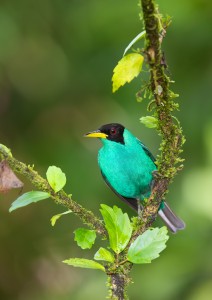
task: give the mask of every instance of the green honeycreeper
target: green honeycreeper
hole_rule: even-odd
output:
[[[123,125],[116,123],[112,123],[101,126],[98,130],[86,134],[85,136],[99,138],[103,144],[103,147],[99,150],[98,157],[98,162],[103,178],[107,184],[117,196],[131,207],[137,211],[143,206],[138,204],[150,196],[153,179],[153,172],[157,170],[154,157],[145,145],[128,130]],[[176,216],[165,201],[163,201],[158,212],[159,215],[170,230],[174,233],[185,228],[184,222]]]

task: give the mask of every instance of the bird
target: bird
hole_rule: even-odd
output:
[[[142,202],[150,196],[154,180],[153,172],[157,172],[156,160],[148,148],[124,126],[118,123],[112,123],[103,125],[97,130],[88,133],[83,136],[93,138],[99,138],[103,145],[98,152],[98,164],[103,178],[106,183],[116,195],[133,209],[139,213],[142,208]],[[167,203],[163,200],[158,210],[158,214],[172,233],[174,233],[185,228],[185,223],[180,218],[176,216]]]

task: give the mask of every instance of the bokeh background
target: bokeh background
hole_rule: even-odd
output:
[[[127,45],[142,29],[139,14],[138,0],[131,1],[111,0],[106,1],[94,0],[87,1],[79,0],[1,0],[0,5],[0,142],[10,147],[17,158],[29,164],[35,164],[35,168],[44,176],[49,165],[59,166],[66,173],[68,181],[65,189],[81,204],[99,214],[99,203],[117,204],[133,216],[133,212],[118,200],[104,184],[97,166],[97,152],[100,145],[98,141],[84,139],[83,134],[98,127],[102,124],[115,121],[122,123],[132,131],[156,154],[160,142],[155,131],[144,127],[139,121],[140,117],[146,115],[146,103],[136,103],[135,93],[144,82],[139,78],[113,95],[111,91],[111,81],[112,71]],[[185,231],[171,236],[166,251],[150,265],[135,266],[132,275],[134,283],[129,289],[130,299],[162,300],[207,300],[212,298],[212,128],[212,58],[212,5],[210,0],[181,0],[177,1],[159,0],[160,11],[173,17],[173,22],[169,29],[163,45],[171,76],[176,82],[173,86],[173,90],[180,95],[179,101],[181,109],[178,116],[182,123],[187,140],[184,149],[185,167],[170,187],[168,200],[174,210],[185,220],[187,227]],[[12,201],[20,195],[18,190],[0,196],[0,300],[61,300],[72,299],[76,300],[89,299],[98,300],[106,298],[105,275],[98,271],[73,268],[62,264],[62,260],[72,257],[84,257],[91,258],[100,245],[99,239],[92,250],[85,252],[77,247],[73,239],[73,231],[82,224],[74,215],[65,216],[52,228],[50,224],[50,217],[66,209],[53,203],[50,199],[24,208],[9,214],[8,209]],[[31,190],[32,186],[22,178],[25,183],[24,192]]]

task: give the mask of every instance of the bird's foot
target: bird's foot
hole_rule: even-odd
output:
[[[153,170],[155,171],[152,171],[153,178],[156,179],[160,179],[164,177],[162,174],[160,174],[158,170]]]
[[[143,205],[142,207],[141,203],[139,199],[137,200],[138,210],[138,218],[141,219],[142,219],[142,215]]]
[[[159,170],[154,170],[152,173],[152,174],[155,179],[159,179],[161,176],[159,172],[157,171]]]

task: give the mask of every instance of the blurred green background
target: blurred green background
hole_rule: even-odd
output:
[[[73,198],[98,214],[100,203],[117,204],[132,215],[132,211],[118,200],[106,186],[101,178],[96,159],[100,142],[84,139],[83,134],[109,122],[121,122],[134,133],[156,154],[160,142],[154,130],[144,128],[139,122],[139,118],[146,115],[146,103],[137,103],[135,97],[136,92],[142,83],[141,79],[136,79],[133,83],[122,88],[115,95],[111,94],[111,82],[112,70],[121,57],[126,46],[142,29],[139,14],[138,0],[131,1],[111,0],[106,1],[94,0],[87,1],[79,0],[1,0],[0,5],[0,143],[5,144],[12,149],[14,156],[28,164],[35,164],[35,168],[44,176],[48,166],[53,165],[61,167],[68,177],[66,191],[73,194]],[[168,200],[174,210],[185,220],[187,227],[185,231],[171,236],[166,251],[150,265],[135,266],[132,273],[133,283],[129,289],[130,299],[160,300],[206,300],[211,299],[212,291],[212,152],[212,88],[212,2],[208,0],[181,0],[177,1],[159,0],[160,11],[173,17],[173,23],[169,29],[163,46],[169,66],[169,71],[176,82],[172,89],[180,95],[179,101],[181,109],[179,115],[187,140],[184,148],[185,168],[170,187]],[[60,261],[72,257],[86,257],[91,258],[100,245],[99,239],[93,250],[85,253],[74,244],[73,237],[73,230],[82,225],[76,217],[71,215],[64,216],[53,228],[50,224],[50,216],[66,210],[49,200],[21,209],[9,214],[8,209],[12,201],[20,194],[18,190],[0,196],[0,299],[5,300],[75,300],[90,299],[97,300],[106,298],[105,275],[99,271],[78,269],[66,266]],[[22,178],[25,183],[24,192],[33,189],[31,185]]]

